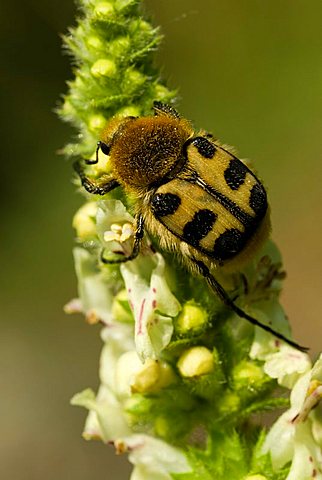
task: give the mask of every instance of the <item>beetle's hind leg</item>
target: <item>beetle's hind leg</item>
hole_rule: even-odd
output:
[[[136,228],[134,238],[134,243],[133,247],[132,252],[129,256],[125,256],[121,258],[117,259],[112,259],[110,260],[104,257],[104,249],[102,250],[100,260],[105,264],[117,264],[124,263],[131,260],[135,259],[138,255],[140,251],[141,244],[144,234],[144,219],[141,213],[137,215],[136,222]]]
[[[91,194],[104,195],[111,191],[120,185],[118,181],[112,178],[111,178],[104,182],[99,183],[89,179],[85,173],[83,163],[79,160],[73,164],[74,171],[79,175],[82,184],[85,189]]]
[[[209,286],[221,300],[224,304],[237,314],[240,317],[245,319],[254,325],[255,325],[270,333],[279,339],[285,342],[289,345],[303,352],[309,351],[307,347],[304,347],[289,339],[280,333],[276,331],[269,326],[260,322],[256,319],[252,317],[245,312],[236,305],[233,300],[231,300],[224,288],[221,285],[213,276],[210,272],[207,266],[201,261],[200,261],[193,258],[191,259],[198,269],[201,275],[205,277]]]

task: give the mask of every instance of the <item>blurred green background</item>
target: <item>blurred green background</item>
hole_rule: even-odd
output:
[[[1,383],[0,410],[1,414],[0,477],[21,480],[128,479],[129,468],[125,459],[115,458],[111,448],[95,442],[85,442],[80,436],[85,416],[84,410],[69,407],[69,398],[88,385],[96,389],[98,362],[101,345],[98,328],[87,326],[81,317],[67,317],[61,307],[77,293],[71,253],[73,242],[71,217],[82,201],[71,182],[72,170],[69,162],[55,152],[71,138],[72,130],[57,119],[53,111],[71,73],[69,59],[62,55],[60,36],[73,22],[76,9],[71,0],[11,0],[0,4],[1,61],[0,65],[1,103],[1,231],[1,342],[0,355]],[[283,253],[287,273],[283,301],[291,321],[296,339],[302,344],[311,346],[313,356],[321,349],[322,280],[321,275],[322,253],[322,141],[322,4],[320,0],[243,0],[150,0],[145,3],[156,24],[162,25],[165,38],[158,60],[171,87],[180,87],[180,111],[197,125],[211,131],[224,142],[236,146],[242,158],[252,158],[268,189],[273,215],[273,236]]]

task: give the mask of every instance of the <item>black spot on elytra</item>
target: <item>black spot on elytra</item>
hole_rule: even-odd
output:
[[[263,186],[259,183],[257,183],[252,187],[250,195],[249,204],[252,209],[253,209],[257,216],[258,217],[262,218],[265,214],[267,210],[267,197],[266,192]]]
[[[183,239],[188,243],[193,246],[198,247],[200,240],[206,236],[211,230],[216,220],[217,216],[215,213],[207,209],[203,209],[196,212],[192,220],[185,225],[183,231]]]
[[[193,139],[192,143],[197,149],[200,154],[201,155],[205,158],[210,159],[214,156],[216,152],[216,148],[207,138],[203,137],[197,137]]]
[[[174,214],[180,205],[181,201],[180,197],[174,194],[170,193],[159,193],[154,195],[151,201],[151,208],[156,217],[161,217],[167,215]]]
[[[240,160],[236,159],[232,159],[224,173],[224,177],[228,186],[233,190],[237,190],[245,181],[246,173],[247,175],[248,170],[244,164]]]
[[[244,247],[247,239],[246,235],[235,228],[227,230],[223,233],[216,239],[213,252],[214,256],[217,260],[226,260],[231,258],[238,254]]]

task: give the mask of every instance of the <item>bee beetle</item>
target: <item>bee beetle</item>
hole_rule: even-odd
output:
[[[110,157],[113,176],[96,183],[86,176],[82,161],[78,161],[73,165],[85,189],[92,194],[104,195],[120,185],[135,201],[136,228],[133,250],[129,256],[113,260],[101,258],[104,263],[119,263],[133,259],[138,255],[145,229],[158,238],[161,248],[178,253],[189,268],[204,276],[210,287],[228,307],[241,317],[271,333],[288,344],[302,351],[306,349],[252,317],[238,307],[215,277],[212,272],[234,272],[247,262],[268,236],[270,228],[270,218],[266,192],[262,184],[253,172],[232,153],[222,146],[209,133],[195,133],[189,121],[180,117],[174,108],[160,102],[154,102],[154,116],[114,118],[103,131],[96,150],[96,159],[86,161],[87,165],[97,163],[99,150]]]

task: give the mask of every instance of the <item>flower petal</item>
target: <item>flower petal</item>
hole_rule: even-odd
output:
[[[111,322],[111,309],[113,298],[111,291],[111,287],[106,280],[101,272],[97,269],[96,258],[93,256],[85,249],[77,247],[73,250],[74,255],[75,267],[78,280],[78,290],[83,312],[84,312],[87,318],[96,318],[97,320],[102,320],[107,323]]]
[[[171,473],[183,473],[190,472],[191,468],[184,453],[180,450],[168,444],[163,441],[147,435],[141,434],[136,434],[122,439],[121,442],[116,442],[116,449],[122,444],[121,448],[130,451],[129,459],[135,466],[130,480],[172,480]]]
[[[287,480],[302,480],[307,479],[322,480],[322,474],[321,470],[322,462],[322,457],[321,450],[317,444],[315,443],[311,433],[310,423],[306,423],[298,426],[296,430],[294,448],[294,454],[290,471],[286,479]]]
[[[264,366],[264,372],[272,378],[276,378],[279,384],[288,388],[292,388],[300,376],[307,372],[311,367],[311,362],[308,355],[288,346],[283,344],[278,352],[273,353],[267,356]]]
[[[88,389],[74,396],[71,401],[72,405],[77,405],[87,408],[90,412],[86,421],[83,436],[87,439],[100,437],[105,442],[113,441],[121,437],[131,434],[131,430],[127,423],[126,418],[121,405],[111,390],[103,385],[102,384],[95,399],[95,393]]]
[[[266,301],[262,301],[255,304],[248,310],[249,314],[260,321],[261,323],[269,325],[270,327],[286,336],[286,337],[290,336],[290,329],[283,309],[277,299]],[[255,337],[251,348],[250,355],[251,359],[266,360],[267,356],[272,353],[282,346],[282,342],[269,333],[258,327],[255,330]]]
[[[292,459],[294,450],[294,444],[295,426],[291,423],[295,412],[289,410],[281,415],[267,434],[263,447],[263,453],[270,452],[272,463],[274,470],[277,470],[281,468]]]
[[[149,358],[157,358],[162,350],[169,344],[173,331],[173,325],[172,318],[178,314],[181,308],[180,304],[171,292],[165,278],[165,263],[162,255],[158,253],[152,256],[149,263],[145,257],[145,273],[139,268],[141,261],[140,259],[121,265],[121,270],[128,293],[129,301],[135,317],[135,341],[138,354],[142,360]]]

